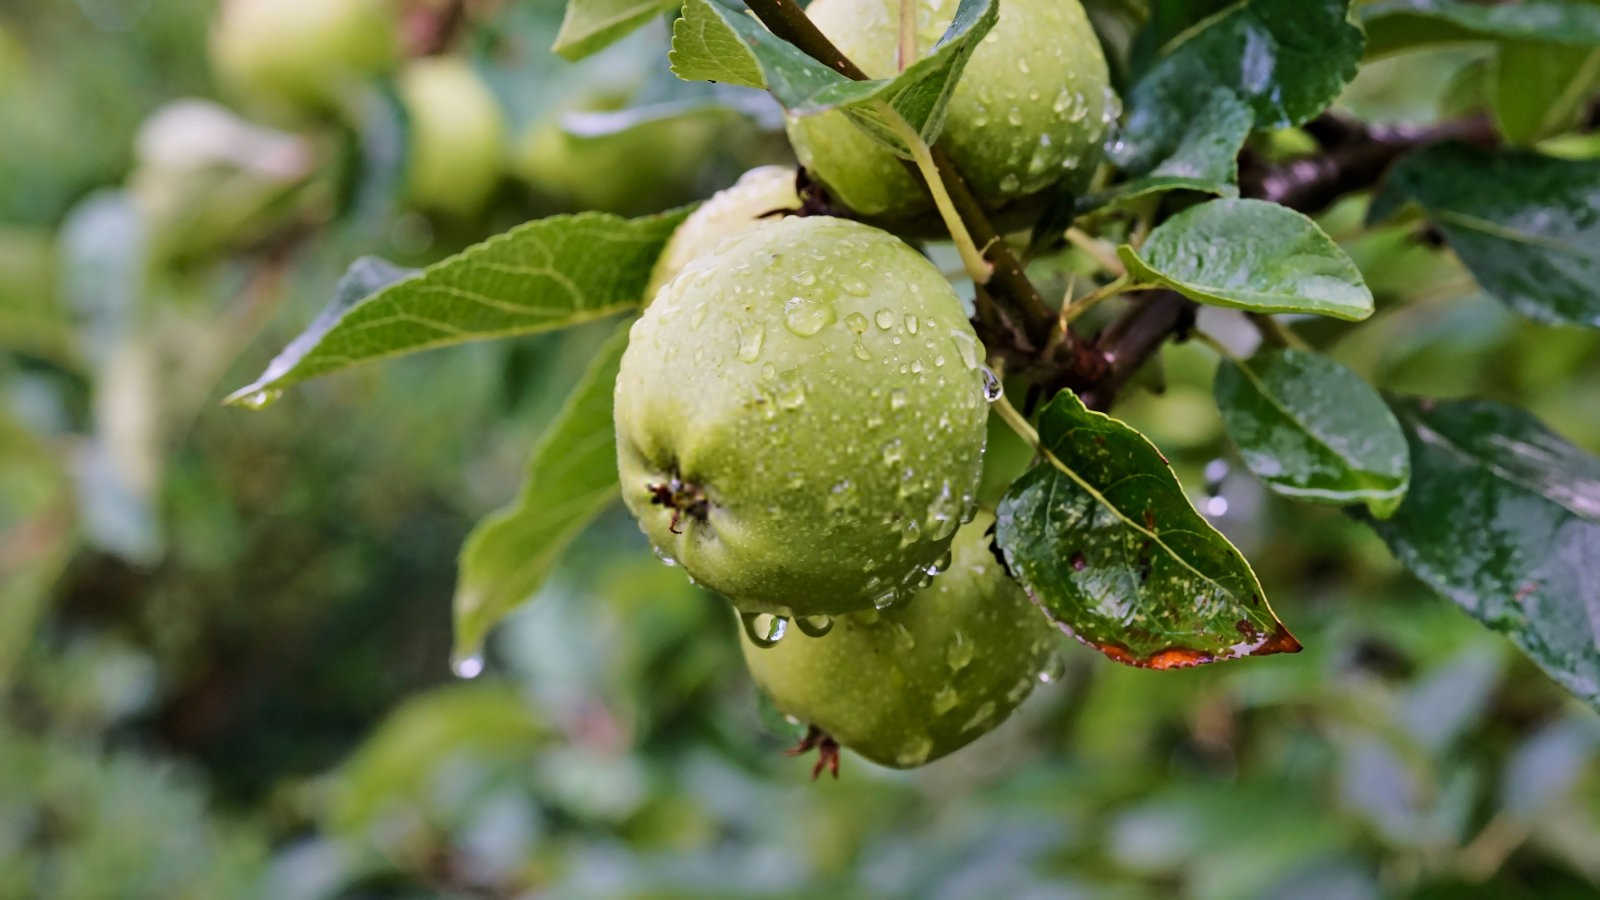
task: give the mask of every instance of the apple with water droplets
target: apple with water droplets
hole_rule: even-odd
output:
[[[888,610],[839,615],[819,637],[790,626],[778,642],[767,647],[743,634],[743,654],[754,679],[780,710],[821,730],[834,740],[879,764],[901,768],[918,766],[951,753],[997,727],[1032,690],[1058,644],[1059,633],[992,555],[988,533],[994,517],[986,511],[958,531],[948,569],[903,603]]]
[[[800,205],[796,184],[796,170],[791,167],[772,165],[753,169],[743,174],[733,185],[718,192],[695,209],[674,232],[655,264],[643,298],[648,302],[661,287],[693,260],[715,249],[723,239],[759,224],[797,211]]]
[[[996,24],[975,49],[950,100],[941,141],[981,202],[994,212],[1065,181],[1074,188],[1084,183],[1100,159],[1100,147],[1110,124],[1120,113],[1120,103],[1112,90],[1104,54],[1079,0],[1004,0]],[[928,214],[932,201],[904,163],[838,111],[788,118],[787,130],[799,160],[837,199],[862,216],[892,224]],[[806,13],[843,53],[870,77],[887,78],[898,73],[900,0],[814,0]],[[958,4],[953,0],[915,0],[919,57],[928,54],[951,24]]]
[[[945,553],[959,524],[973,513],[985,442],[986,400],[982,350],[959,299],[936,266],[888,232],[848,220],[819,216],[765,221],[722,240],[713,252],[694,259],[661,289],[631,332],[616,384],[614,410],[622,497],[658,551],[745,612],[808,615],[850,612],[893,602],[914,589],[926,570]]]

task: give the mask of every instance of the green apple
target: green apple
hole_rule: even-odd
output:
[[[413,61],[400,73],[399,91],[409,118],[410,136],[407,182],[409,199],[417,206],[466,218],[478,213],[504,174],[507,131],[503,110],[490,89],[466,61],[452,57],[429,57]]]
[[[647,303],[662,286],[693,260],[713,250],[724,238],[771,219],[774,213],[797,210],[801,202],[796,189],[796,170],[783,166],[764,166],[746,172],[735,184],[715,194],[696,209],[675,231],[656,263],[644,296]]]
[[[987,410],[981,349],[956,294],[934,265],[893,235],[860,223],[829,217],[794,217],[760,224],[725,239],[714,252],[693,261],[661,289],[634,328],[620,366],[614,405],[622,496],[659,552],[745,611],[800,615],[849,612],[892,602],[912,589],[944,553],[960,521],[972,513],[983,453]]]
[[[996,26],[978,44],[952,96],[942,139],[979,199],[993,211],[1064,181],[1079,185],[1096,165],[1108,124],[1120,114],[1103,53],[1079,0],[1004,0]],[[887,221],[908,220],[926,212],[931,205],[924,190],[899,159],[836,111],[813,116],[788,118],[788,132],[799,160],[839,200],[861,215]],[[814,0],[806,13],[845,55],[872,77],[891,77],[897,72],[900,0]],[[948,0],[916,0],[918,47],[926,55],[951,24],[957,4]]]
[[[984,512],[957,533],[949,568],[899,607],[838,616],[820,637],[791,626],[776,644],[762,647],[745,634],[742,638],[743,653],[752,676],[780,710],[818,728],[843,745],[880,764],[901,768],[918,766],[951,753],[993,729],[1031,692],[1057,643],[1059,633],[991,554],[988,530],[994,519]]]
[[[214,71],[223,86],[247,102],[276,117],[291,119],[336,108],[352,84],[392,69],[401,58],[395,0],[224,0],[210,31],[210,54]]]

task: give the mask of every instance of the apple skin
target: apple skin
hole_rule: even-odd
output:
[[[213,69],[223,88],[273,120],[293,122],[338,110],[351,86],[397,67],[401,54],[397,9],[394,0],[224,0],[211,27],[209,48]]]
[[[973,514],[987,421],[981,349],[957,296],[937,268],[897,237],[858,222],[819,216],[765,222],[725,239],[714,253],[697,258],[662,288],[633,329],[617,380],[614,407],[622,497],[658,551],[743,611],[803,615],[863,610],[914,590],[925,570],[943,555],[960,521]]]
[[[451,57],[430,57],[412,61],[400,74],[399,91],[409,119],[410,139],[407,178],[408,197],[415,206],[467,219],[479,213],[505,172],[507,128],[501,105],[482,79],[466,61]]]
[[[916,767],[953,752],[995,728],[1030,694],[1059,639],[1059,633],[991,554],[987,533],[994,517],[985,511],[960,530],[953,544],[950,568],[905,602],[889,609],[836,616],[826,634],[813,638],[791,624],[776,645],[762,648],[740,629],[743,654],[753,678],[780,710],[828,733],[835,740],[878,764],[900,768]]]
[[[952,95],[941,140],[981,202],[995,212],[1065,181],[1071,188],[1083,185],[1098,162],[1105,133],[1120,112],[1102,50],[1079,0],[1005,0],[994,28],[980,41]],[[931,205],[924,189],[900,160],[837,111],[787,119],[788,135],[802,165],[828,188],[834,197],[862,216],[889,223],[911,220],[926,214]],[[841,51],[872,78],[891,77],[897,72],[899,0],[815,0],[806,13]],[[918,46],[926,54],[951,23],[957,3],[917,0]]]
[[[796,170],[788,166],[761,166],[744,173],[735,184],[716,193],[702,204],[677,228],[655,264],[645,295],[647,302],[666,283],[693,260],[715,249],[723,239],[761,223],[772,220],[772,215],[784,210],[795,211],[801,203],[796,188]]]

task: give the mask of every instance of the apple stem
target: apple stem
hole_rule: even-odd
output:
[[[994,268],[974,242],[965,222],[957,211],[927,143],[888,103],[880,103],[880,110],[897,136],[904,142],[931,194],[936,207],[961,257],[967,273],[977,285],[987,285],[993,275]]]

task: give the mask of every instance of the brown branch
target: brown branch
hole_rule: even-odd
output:
[[[1003,240],[957,167],[944,150],[936,143],[932,151],[935,164],[957,210],[975,242],[993,268],[991,297],[1003,303],[1010,301],[1001,310],[1012,326],[1004,331],[984,335],[989,339],[1001,335],[1027,338],[1028,346],[1012,347],[1013,352],[1035,353],[1047,344],[1056,315],[1027,278],[1017,257]],[[865,80],[869,77],[844,55],[811,21],[793,0],[746,0],[746,6],[775,34],[851,80]],[[1079,342],[1069,337],[1065,343],[1075,359],[1084,355],[1077,352]]]

